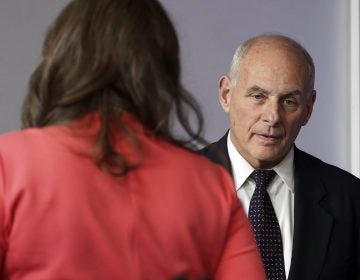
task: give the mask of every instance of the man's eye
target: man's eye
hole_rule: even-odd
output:
[[[265,97],[263,95],[259,94],[253,94],[252,97],[253,99],[257,100],[261,100]]]
[[[297,106],[298,103],[297,100],[293,99],[284,99],[284,105],[289,106]]]

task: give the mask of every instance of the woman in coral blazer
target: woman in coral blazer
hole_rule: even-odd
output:
[[[175,31],[165,12],[156,0],[75,0],[66,6],[48,32],[44,45],[41,62],[31,78],[28,94],[24,103],[22,119],[24,130],[0,136],[0,231],[1,279],[15,280],[36,279],[72,279],[80,280],[119,279],[204,279],[208,277],[221,280],[234,279],[265,280],[264,272],[248,222],[234,192],[231,179],[226,171],[186,148],[186,141],[174,136],[170,128],[174,116],[189,135],[189,142],[200,140],[201,122],[197,131],[193,129],[184,109],[187,105],[200,117],[196,104],[180,85],[178,51],[178,44]]]

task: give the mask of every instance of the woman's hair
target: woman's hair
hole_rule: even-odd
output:
[[[115,150],[112,141],[112,133],[110,129],[115,119],[118,129],[137,145],[136,137],[121,120],[121,112],[127,112],[135,116],[145,128],[161,138],[180,146],[194,148],[196,143],[202,143],[203,118],[199,106],[193,98],[181,85],[180,76],[179,46],[176,32],[166,12],[157,0],[73,0],[63,10],[48,31],[43,45],[42,60],[32,75],[30,80],[28,92],[23,105],[22,116],[22,128],[35,127],[42,127],[74,120],[94,111],[100,116],[101,127],[96,144],[100,151],[96,161],[103,168],[110,170],[118,170],[114,174],[125,174],[131,167],[122,155]],[[185,139],[175,136],[171,130],[175,121],[179,122],[187,136]]]

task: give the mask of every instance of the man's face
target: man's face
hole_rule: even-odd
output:
[[[252,46],[244,58],[237,75],[237,81],[231,81],[228,76],[221,77],[219,94],[220,102],[224,110],[229,113],[231,140],[241,155],[256,169],[273,167],[283,159],[293,144],[302,126],[306,124],[310,117],[315,99],[315,91],[306,92],[307,82],[307,65],[295,52],[280,45],[271,45],[257,44]]]

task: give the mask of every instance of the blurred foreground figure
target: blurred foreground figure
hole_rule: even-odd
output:
[[[235,194],[230,176],[224,170],[191,151],[188,145],[201,141],[202,121],[198,105],[181,86],[178,43],[175,31],[166,13],[156,0],[76,0],[70,2],[50,28],[44,43],[41,62],[33,74],[23,108],[22,118],[24,130],[0,136],[0,227],[1,279],[17,280],[62,279],[86,280],[113,279],[210,279],[265,280],[259,255],[247,219]],[[188,135],[188,139],[178,139],[169,129],[177,120]],[[193,112],[198,125],[194,128],[190,126],[187,114]]]

